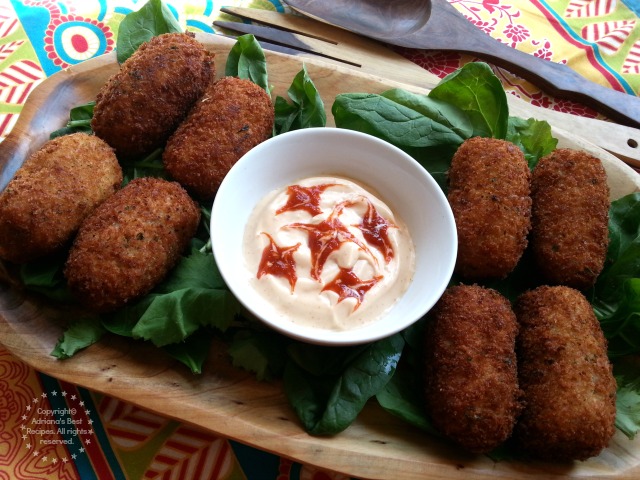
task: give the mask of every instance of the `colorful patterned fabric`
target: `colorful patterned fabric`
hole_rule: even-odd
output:
[[[93,392],[34,371],[0,346],[0,479],[209,479],[302,479],[306,480],[343,479],[343,475],[303,465],[221,438],[210,432],[171,420],[111,397]],[[453,5],[482,30],[514,47],[543,58],[568,64],[588,78],[603,85],[633,94],[640,92],[640,7],[636,0],[485,0],[481,1],[451,0]],[[13,126],[29,93],[45,78],[60,70],[113,50],[120,21],[127,13],[140,7],[145,0],[0,0],[0,139],[4,138]],[[221,5],[239,5],[285,12],[286,8],[277,0],[242,1],[238,0],[175,0],[167,2],[183,26],[191,30],[213,32],[212,23],[218,16]],[[589,116],[597,115],[583,106],[552,98],[532,85],[501,69],[495,69],[507,90],[538,105]],[[474,58],[464,55],[402,50],[405,55],[432,72],[442,77]]]
[[[587,79],[605,86],[636,95],[640,94],[640,26],[638,16],[640,9],[638,0],[540,0],[522,1],[500,0],[450,0],[451,4],[470,21],[491,36],[517,49],[548,60],[569,65]],[[507,91],[536,105],[589,117],[598,117],[597,112],[574,102],[554,98],[519,77],[496,67],[495,71]],[[433,73],[441,77],[454,71],[466,63],[477,59],[468,55],[410,50],[402,50],[404,55]]]
[[[343,480],[345,476],[307,466],[224,439],[202,429],[168,419],[120,400],[93,392],[35,371],[0,346],[0,479],[24,480],[192,479],[196,480],[217,479],[231,480],[256,479]]]

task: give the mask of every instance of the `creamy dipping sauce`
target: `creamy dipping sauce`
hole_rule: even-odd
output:
[[[380,317],[399,299],[409,286],[415,267],[415,249],[409,233],[401,219],[397,218],[385,203],[363,187],[349,180],[335,177],[312,177],[271,192],[254,209],[245,230],[243,250],[249,271],[255,274],[249,280],[250,285],[272,305],[278,314],[299,325],[332,330],[344,330],[357,328]]]

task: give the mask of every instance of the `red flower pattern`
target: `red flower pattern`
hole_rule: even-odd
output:
[[[497,24],[497,19],[492,19],[489,21],[482,20],[467,16],[466,18],[478,28],[483,31],[489,35],[493,33]]]
[[[521,25],[510,24],[502,31],[507,38],[511,40],[510,46],[515,48],[518,44],[523,42],[530,37],[530,31],[525,27]]]
[[[493,13],[495,11],[495,7],[499,5],[500,4],[500,0],[483,0],[482,5],[489,13]]]

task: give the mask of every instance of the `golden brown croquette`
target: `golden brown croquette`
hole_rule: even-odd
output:
[[[532,173],[532,197],[533,201],[532,216],[531,246],[538,268],[549,283],[567,285],[581,290],[592,286],[603,268],[608,246],[608,228],[609,190],[605,171],[600,160],[586,152],[569,149],[559,149],[540,160]]]
[[[567,286],[542,286],[520,295],[514,307],[520,326],[520,331],[517,341],[518,365],[520,386],[524,392],[525,408],[514,431],[514,439],[524,453],[540,459],[559,460],[583,460],[599,454],[608,444],[615,431],[616,401],[616,384],[607,354],[607,343],[591,306],[582,293]]]
[[[170,33],[160,35],[141,45],[135,53],[121,65],[120,71],[110,78],[98,93],[91,125],[95,134],[114,147],[119,158],[129,160],[143,157],[163,146],[214,77],[215,71],[213,57],[191,33]]]
[[[163,157],[165,167],[172,177],[198,198],[205,200],[212,199],[224,177],[235,163],[249,150],[271,136],[274,122],[274,108],[266,91],[249,80],[232,77],[225,77],[212,84],[168,142]]]
[[[515,346],[517,323],[509,301],[496,291],[476,285],[460,285],[448,288],[430,313],[426,332],[425,393],[426,409],[435,427],[447,437],[471,452],[486,453],[503,443],[511,434],[518,415],[522,408],[519,398],[521,394],[517,381]]]
[[[467,279],[475,280],[506,277],[516,266],[527,245],[527,237],[531,223],[530,170],[522,152],[517,146],[507,141],[490,138],[474,137],[464,142],[454,155],[449,172],[449,188],[448,197],[456,222],[458,234],[458,254],[455,271]]]
[[[134,179],[106,201],[83,223],[73,244],[64,271],[71,292],[87,307],[96,312],[106,312],[114,310],[147,293],[174,267],[196,231],[200,217],[200,209],[178,183],[150,177]]]
[[[112,148],[99,138],[83,133],[78,133],[51,139],[28,158],[0,195],[0,258],[17,263],[24,263],[55,252],[67,246],[85,218],[98,205],[117,190],[122,182],[122,172]]]

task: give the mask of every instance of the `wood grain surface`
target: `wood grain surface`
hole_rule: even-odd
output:
[[[640,478],[640,439],[630,441],[618,432],[609,448],[596,458],[573,464],[530,463],[505,461],[496,463],[485,456],[468,455],[445,443],[436,440],[390,415],[373,404],[368,405],[354,424],[341,434],[327,438],[311,437],[304,432],[287,402],[279,383],[257,382],[253,376],[232,366],[222,344],[215,344],[202,375],[194,375],[150,345],[111,335],[66,361],[59,361],[49,355],[71,314],[22,291],[19,285],[6,280],[0,283],[0,342],[17,357],[44,373],[127,401],[162,415],[193,424],[240,442],[302,462],[361,478],[445,479],[526,478],[563,478],[610,477],[630,479]],[[8,179],[28,154],[39,147],[48,137],[49,132],[65,124],[70,107],[92,100],[100,87],[118,68],[113,55],[89,61],[50,77],[31,94],[13,131],[0,146],[0,161],[4,179]],[[398,84],[306,58],[305,63],[329,110],[336,94],[347,92],[379,92]],[[559,129],[554,130],[562,146],[586,149],[601,157],[606,167],[613,198],[640,190],[640,178],[631,168],[604,151]],[[269,80],[274,86],[274,95],[283,95],[302,65],[296,57],[268,53]],[[219,77],[223,71],[227,53],[234,41],[221,37],[199,35],[199,39],[215,54]]]

